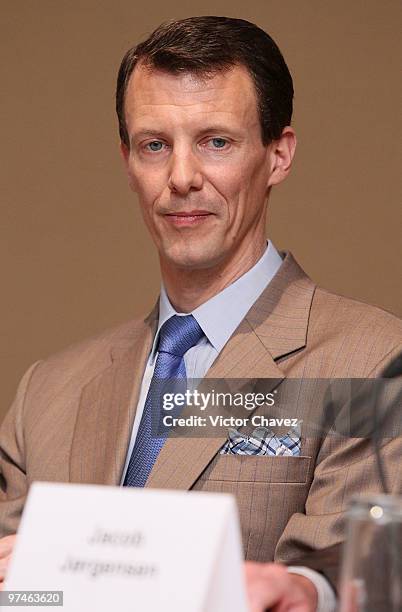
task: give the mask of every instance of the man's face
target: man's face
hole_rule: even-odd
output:
[[[162,263],[188,269],[208,268],[221,264],[238,250],[244,252],[252,248],[256,240],[262,241],[265,231],[265,205],[273,164],[272,145],[263,147],[255,91],[250,77],[245,68],[238,66],[207,79],[201,79],[189,74],[175,75],[137,65],[132,75],[126,92],[125,113],[131,148],[122,147],[132,189],[138,194],[143,216],[159,252]]]

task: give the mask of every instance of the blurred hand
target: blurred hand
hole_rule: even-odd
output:
[[[250,612],[264,612],[268,610],[275,612],[316,612],[317,606],[317,592],[315,586],[309,579],[299,575],[289,573],[286,567],[277,563],[260,563],[247,561],[245,565],[246,586]]]
[[[16,534],[7,536],[0,538],[0,590],[3,590],[4,582],[7,570],[11,557],[15,543],[16,539]]]

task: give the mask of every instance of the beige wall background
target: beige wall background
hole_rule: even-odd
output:
[[[300,140],[292,177],[272,194],[267,233],[279,248],[291,249],[310,276],[325,287],[402,314],[400,229],[401,219],[397,122],[401,90],[397,77],[401,43],[400,37],[401,7],[399,0],[264,0],[260,2],[154,0],[150,3],[121,0],[36,0],[1,0],[1,240],[2,288],[0,304],[1,346],[1,388],[0,417],[7,409],[23,372],[29,364],[69,344],[148,310],[157,296],[159,281],[157,259],[141,221],[136,201],[129,190],[118,152],[117,125],[114,114],[115,76],[124,51],[164,20],[194,15],[216,14],[248,18],[267,30],[279,44],[293,74],[296,92],[294,125]]]

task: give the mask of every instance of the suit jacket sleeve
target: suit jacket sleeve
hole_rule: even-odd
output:
[[[382,492],[372,440],[366,437],[348,439],[341,436],[328,435],[323,442],[317,460],[313,479],[305,505],[305,512],[292,515],[277,544],[274,560],[290,563],[297,562],[301,556],[309,551],[325,549],[333,546],[344,539],[345,514],[350,498],[360,494],[377,494]],[[389,488],[391,494],[400,494],[402,490],[402,471],[401,467],[402,445],[402,437],[398,435],[392,438],[384,437],[381,441],[381,455]],[[400,344],[385,357],[369,375],[370,378],[378,376],[386,365],[401,351]],[[394,410],[397,405],[393,398],[391,404]],[[400,392],[396,395],[400,397]]]
[[[15,399],[0,428],[0,537],[16,533],[27,494],[28,486],[26,474],[26,464],[23,423],[23,415],[28,386],[34,371],[39,362],[30,367],[20,382]]]

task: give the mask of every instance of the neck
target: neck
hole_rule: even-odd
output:
[[[169,300],[177,312],[188,313],[207,301],[238,279],[253,267],[262,256],[266,248],[266,240],[264,236],[260,240],[243,248],[239,248],[229,257],[220,263],[205,269],[197,269],[179,268],[161,260],[161,271],[163,280]]]

